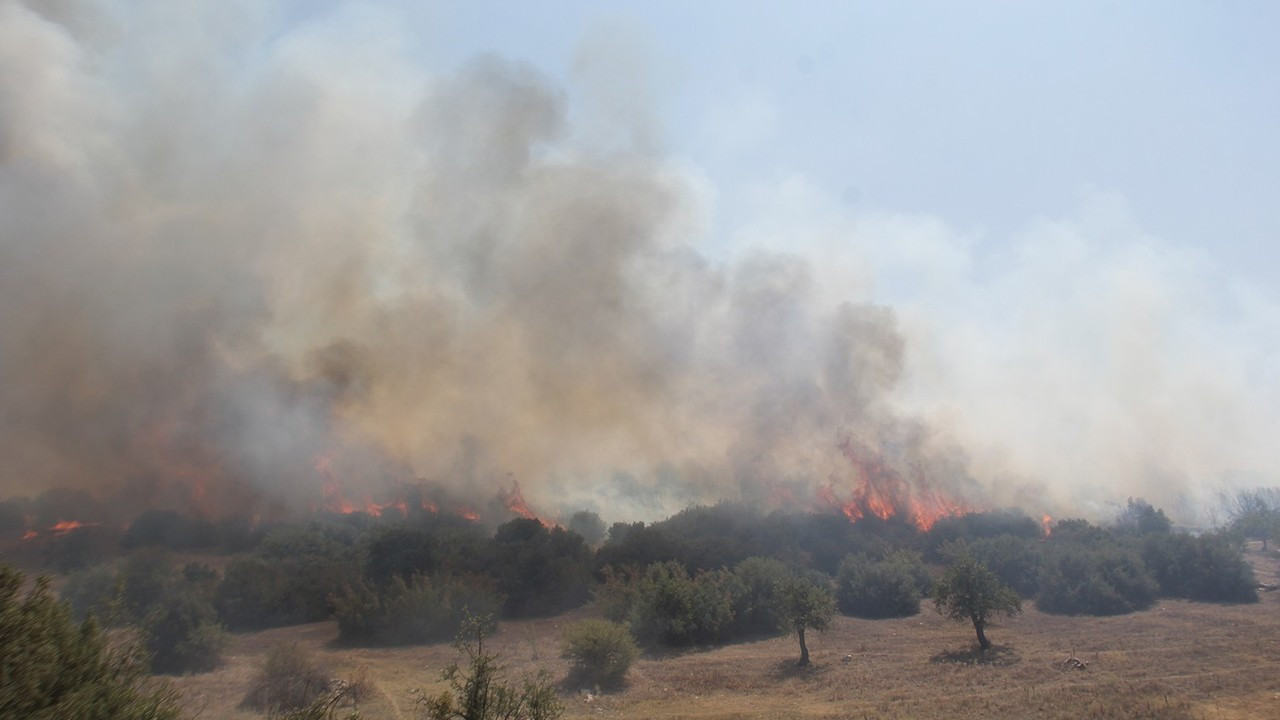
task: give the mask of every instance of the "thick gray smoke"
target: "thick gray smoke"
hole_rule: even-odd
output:
[[[566,98],[532,68],[488,57],[443,77],[414,77],[403,68],[341,69],[343,48],[312,32],[266,44],[249,26],[194,47],[83,22],[85,16],[9,1],[0,5],[3,243],[0,248],[1,481],[6,494],[65,484],[223,508],[243,507],[247,495],[294,502],[323,496],[327,480],[355,499],[397,482],[427,480],[478,506],[516,480],[534,507],[594,506],[615,515],[653,515],[720,498],[766,501],[783,491],[806,503],[823,483],[853,484],[839,437],[905,433],[881,405],[902,370],[903,348],[891,311],[873,305],[817,303],[810,266],[798,256],[760,252],[728,265],[711,263],[694,249],[700,215],[690,181],[673,165],[638,149],[591,153],[566,140]],[[116,19],[124,24],[173,20],[155,9]],[[204,23],[218,20],[216,8],[196,8]]]
[[[973,376],[929,367],[940,348],[962,351],[976,338],[935,332],[920,308],[910,307],[905,328],[890,309],[830,275],[847,264],[768,245],[723,262],[699,252],[708,213],[695,172],[652,151],[656,135],[645,118],[601,148],[575,140],[568,96],[534,69],[488,57],[441,76],[425,72],[391,20],[370,11],[280,32],[276,18],[237,3],[0,2],[0,497],[62,485],[212,511],[316,506],[335,496],[381,499],[396,484],[423,482],[472,508],[519,487],[527,502],[549,514],[586,506],[613,518],[659,516],[694,502],[724,499],[804,507],[832,493],[843,503],[859,482],[850,454],[887,463],[927,496],[971,504],[1025,502],[1055,511],[1072,493],[1040,494],[1030,456],[1001,464],[989,437],[963,430]],[[1029,397],[1030,380],[1012,376],[1009,392],[975,404],[992,415]],[[980,447],[984,489],[975,484],[960,446]],[[916,235],[863,223],[849,237]],[[1054,444],[1018,437],[1048,461]],[[605,115],[614,126],[630,116],[612,101]]]

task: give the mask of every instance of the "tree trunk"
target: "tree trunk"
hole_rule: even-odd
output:
[[[991,643],[987,638],[984,631],[985,627],[985,621],[975,618],[974,617],[973,622],[977,635],[980,647],[983,651],[987,650],[991,647]]]
[[[801,656],[797,666],[807,666],[810,662],[810,658],[805,639],[805,630],[802,626],[797,629],[798,638],[801,651]]]

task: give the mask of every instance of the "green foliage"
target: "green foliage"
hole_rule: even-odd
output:
[[[797,572],[783,585],[781,593],[782,613],[785,624],[797,634],[801,655],[798,665],[804,666],[809,664],[809,656],[806,640],[806,630],[826,631],[835,611],[835,599],[831,592],[829,580],[818,573],[801,573]]]
[[[490,575],[495,578],[498,590],[506,597],[504,613],[512,617],[527,617],[554,614],[579,606],[588,600],[594,579],[591,572],[592,554],[581,535],[557,527],[549,529],[536,519],[519,518],[499,526],[486,554],[486,566]]]
[[[1162,595],[1202,601],[1249,603],[1258,601],[1257,581],[1252,568],[1239,551],[1228,539],[1218,535],[1198,536],[1163,534],[1144,537],[1141,553],[1144,563],[1150,570],[1158,583]]]
[[[501,606],[503,600],[482,579],[438,578],[415,576],[407,582],[397,576],[386,586],[375,586],[360,580],[344,587],[340,594],[334,598],[340,641],[355,644],[400,645],[437,642],[457,634],[465,618],[471,615],[494,615]]]
[[[434,696],[419,692],[417,706],[422,720],[555,720],[563,715],[563,706],[545,673],[523,678],[519,685],[508,684],[504,676],[504,669],[494,654],[487,652],[484,647],[484,635],[493,624],[492,617],[468,618],[454,646],[465,656],[466,667],[453,662],[444,672],[442,677],[450,683],[450,689]]]
[[[928,582],[927,572],[918,556],[908,552],[899,552],[882,561],[874,561],[861,554],[847,556],[840,566],[836,578],[836,598],[840,611],[849,615],[866,618],[906,617],[918,613],[923,584]]]
[[[95,568],[73,576],[64,588],[64,597],[71,601],[77,613],[95,613],[113,625],[132,624],[140,630],[143,643],[151,658],[152,671],[159,673],[201,672],[213,669],[220,661],[227,639],[213,603],[218,574],[206,565],[193,562],[177,572],[168,556],[147,550],[126,558],[115,573],[104,567]]]
[[[62,598],[68,602],[76,618],[83,619],[92,613],[108,625],[117,623],[115,604],[121,588],[117,580],[117,573],[107,566],[100,565],[79,571],[67,577],[60,592]]]
[[[629,591],[630,602],[625,616],[628,625],[638,640],[648,646],[660,645],[683,646],[720,642],[727,637],[733,619],[731,586],[734,576],[726,571],[703,572],[691,578],[681,564],[674,562],[653,564],[632,581],[635,587]]]
[[[1043,533],[1042,524],[1019,511],[998,510],[989,512],[972,513],[939,519],[928,532],[928,556],[931,561],[946,559],[945,546],[959,542],[970,544],[982,538],[994,538],[1007,535],[1028,540],[1039,540]]]
[[[1042,542],[1038,539],[1030,539],[1007,534],[994,537],[977,539],[967,545],[968,550],[978,562],[990,569],[1002,582],[1010,586],[1024,598],[1034,597],[1038,589],[1040,567],[1042,560]]]
[[[255,672],[241,706],[273,714],[296,711],[311,707],[325,697],[330,686],[329,673],[306,651],[296,644],[277,644],[270,648]]]
[[[1100,541],[1092,544],[1079,543],[1058,543],[1046,554],[1040,576],[1036,607],[1045,612],[1061,614],[1112,615],[1126,613],[1152,606],[1159,592],[1159,586],[1136,551],[1128,546]]]
[[[146,677],[145,657],[136,645],[110,642],[92,617],[76,625],[69,605],[54,598],[47,578],[40,578],[23,594],[24,575],[6,565],[0,565],[0,717],[39,720],[165,720],[179,717],[176,695],[167,685],[157,684]]]
[[[935,607],[940,614],[952,620],[969,620],[974,626],[980,645],[984,651],[991,646],[985,635],[985,629],[991,617],[998,615],[1013,615],[1021,612],[1021,600],[1015,591],[1004,584],[988,569],[967,553],[957,552],[941,578],[935,583],[934,592]]]
[[[768,635],[788,630],[780,595],[795,570],[777,559],[755,557],[744,560],[735,567],[733,573],[735,582],[731,588],[733,618],[732,633],[734,637]]]
[[[639,650],[632,635],[624,625],[601,620],[585,620],[569,626],[563,631],[561,657],[569,661],[574,679],[600,686],[616,686],[621,684],[626,673],[639,654]]]
[[[151,654],[153,671],[159,673],[205,672],[214,669],[219,663],[228,638],[217,620],[217,614],[207,594],[194,587],[187,586],[169,589],[163,599],[150,607],[141,624],[145,632],[147,649]]]

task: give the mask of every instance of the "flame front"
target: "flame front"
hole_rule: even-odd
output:
[[[922,531],[928,531],[940,518],[972,512],[973,508],[963,502],[949,497],[932,486],[926,473],[917,468],[912,468],[910,482],[878,453],[855,445],[851,438],[841,442],[842,453],[851,464],[854,472],[854,486],[847,501],[840,501],[837,497],[834,481],[818,489],[818,498],[825,505],[839,509],[852,522],[871,515],[884,520],[899,516],[904,517]]]

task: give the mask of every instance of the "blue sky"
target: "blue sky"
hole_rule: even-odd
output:
[[[1280,10],[1274,3],[1077,2],[535,3],[475,2],[437,5],[419,15],[426,58],[449,66],[484,51],[527,60],[573,88],[574,64],[597,34],[631,57],[618,62],[643,65],[642,88],[660,122],[663,149],[689,158],[708,174],[721,196],[724,224],[745,211],[751,186],[798,174],[860,208],[932,215],[996,245],[1035,217],[1073,213],[1083,192],[1119,193],[1145,228],[1168,241],[1206,248],[1225,272],[1269,284],[1271,267],[1280,261],[1280,144],[1274,131],[1280,118],[1280,49],[1274,41]]]

